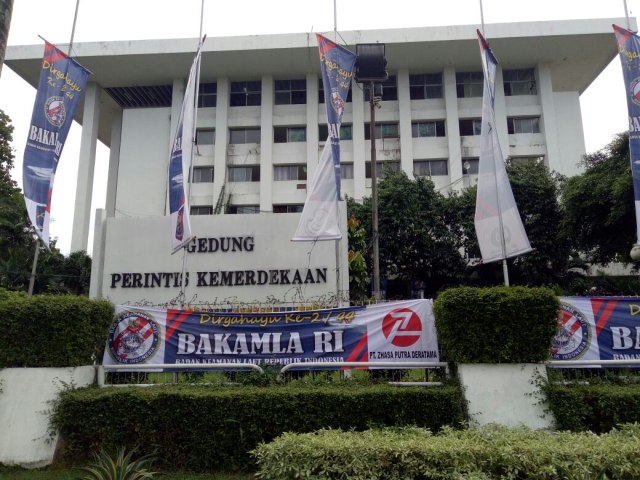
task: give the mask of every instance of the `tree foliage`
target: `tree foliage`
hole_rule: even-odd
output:
[[[636,225],[633,188],[629,156],[628,133],[616,135],[609,145],[597,152],[586,156],[584,160],[585,173],[566,180],[562,193],[562,199],[565,210],[562,226],[563,235],[572,245],[576,251],[584,254],[588,262],[607,264],[614,261],[631,262],[629,252],[636,239]]]
[[[27,290],[37,243],[35,235],[29,221],[22,193],[10,175],[14,165],[14,156],[11,144],[14,130],[9,117],[0,109],[0,286],[12,290]],[[34,293],[59,293],[88,294],[91,266],[91,258],[84,252],[74,252],[67,258],[57,249],[53,239],[48,250],[41,246],[34,288]]]
[[[434,293],[444,285],[458,282],[464,270],[464,262],[457,249],[455,233],[447,224],[443,206],[444,198],[441,194],[435,191],[433,183],[429,180],[421,178],[411,181],[405,173],[387,174],[379,184],[378,195],[378,227],[380,270],[382,277],[400,279],[410,282],[420,282],[427,292]],[[351,214],[357,217],[371,237],[371,198],[366,198],[361,205],[354,202],[349,203]]]

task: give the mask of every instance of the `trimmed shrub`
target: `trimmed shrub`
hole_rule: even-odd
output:
[[[62,392],[52,414],[51,428],[59,431],[64,441],[63,460],[68,463],[80,462],[99,449],[114,450],[120,447],[134,449],[141,454],[156,453],[159,467],[167,469],[184,469],[200,471],[246,467],[251,465],[250,451],[261,442],[268,442],[285,432],[310,432],[324,427],[363,430],[376,426],[416,425],[436,430],[446,425],[458,425],[464,422],[464,399],[460,388],[453,386],[430,388],[405,387],[399,388],[386,385],[352,385],[344,384],[321,386],[223,387],[179,386],[140,388],[89,388]]]
[[[347,432],[328,430],[307,434],[285,434],[271,443],[259,445],[253,452],[259,467],[257,477],[266,480],[306,479],[393,480],[407,479],[474,480],[499,478],[510,479],[555,479],[580,480],[601,478],[632,479],[640,478],[640,458],[637,454],[640,444],[640,426],[636,425],[601,436],[584,433],[534,431],[522,428],[513,430],[496,426],[458,431],[447,428],[437,435],[415,428],[396,430],[373,430],[362,432]]]
[[[461,287],[446,290],[434,302],[434,312],[439,344],[444,361],[463,363],[534,363],[547,360],[552,339],[557,330],[557,314],[559,307],[559,301],[552,290],[545,288],[511,287],[477,288]]]
[[[90,300],[85,297],[44,295],[29,297],[13,294],[0,297],[0,318],[2,319],[3,333],[0,337],[0,368],[23,367],[73,367],[93,364],[94,360],[101,361],[114,311],[112,304],[103,300]]]
[[[590,431],[596,433],[602,433],[607,432],[625,423],[640,422],[640,385],[617,385],[611,384],[583,385],[577,384],[569,385],[545,384],[542,388],[549,405],[550,410],[555,418],[558,429],[576,431]]]

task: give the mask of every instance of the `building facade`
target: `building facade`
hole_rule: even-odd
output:
[[[196,145],[191,174],[191,212],[204,237],[217,237],[206,232],[223,216],[234,216],[240,226],[250,221],[241,214],[270,215],[266,227],[279,231],[279,215],[300,213],[328,132],[315,34],[207,38],[203,50],[198,103]],[[87,249],[95,144],[98,139],[111,148],[106,208],[97,218],[93,261],[101,263],[103,286],[94,288],[94,295],[104,296],[105,285],[113,280],[115,258],[127,241],[115,241],[108,231],[126,223],[164,222],[167,214],[167,169],[169,148],[181,107],[187,75],[197,44],[197,39],[74,44],[77,60],[94,73],[77,118],[83,126],[72,250]],[[354,50],[358,43],[385,43],[389,78],[374,97],[377,176],[402,169],[409,176],[428,176],[441,192],[464,188],[474,183],[478,165],[483,77],[475,25],[385,30],[341,32],[337,41]],[[541,161],[562,174],[574,175],[585,152],[579,96],[618,53],[610,24],[623,24],[623,18],[486,25],[485,35],[500,63],[496,80],[496,119],[504,158],[516,162]],[[354,82],[347,100],[341,132],[342,194],[359,200],[371,194],[370,92],[367,86]],[[33,85],[37,85],[41,46],[9,47],[6,64]],[[146,225],[146,231],[160,231],[157,226]],[[234,228],[234,235],[245,236],[246,232]],[[332,256],[330,247],[322,256]]]

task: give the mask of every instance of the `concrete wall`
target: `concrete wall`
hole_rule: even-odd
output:
[[[469,414],[472,425],[480,426],[494,423],[510,427],[525,426],[536,429],[551,428],[553,424],[553,418],[544,412],[544,406],[540,404],[537,394],[538,387],[533,383],[537,376],[541,375],[546,378],[545,368],[541,365],[529,364],[466,364],[458,366],[458,371],[468,405]]]
[[[82,387],[93,383],[95,376],[95,367],[88,366],[75,368],[13,368],[0,370],[0,464],[17,465],[28,468],[39,468],[52,463],[57,443],[57,435],[51,438],[48,431],[49,411],[51,407],[51,401],[55,400],[60,392],[68,386]]]

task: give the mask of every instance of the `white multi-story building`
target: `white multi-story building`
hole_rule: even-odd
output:
[[[274,235],[281,230],[277,214],[301,211],[327,132],[318,50],[314,33],[208,38],[203,49],[197,117],[197,146],[192,168],[191,207],[195,230],[210,231],[210,226],[231,214],[270,213],[264,227]],[[72,250],[87,249],[96,139],[111,147],[106,207],[97,217],[94,253],[94,295],[113,296],[116,272],[162,270],[164,254],[167,201],[167,171],[169,147],[180,111],[186,79],[198,39],[75,44],[76,59],[93,73],[77,118],[83,126]],[[388,75],[375,111],[377,172],[384,173],[384,166],[412,175],[429,176],[440,191],[463,188],[473,182],[478,163],[483,78],[475,25],[341,32],[336,40],[355,51],[357,43],[385,43]],[[611,24],[624,24],[624,18],[486,25],[485,35],[500,63],[497,75],[496,117],[503,154],[515,161],[543,160],[550,168],[566,175],[575,174],[585,150],[579,96],[618,53]],[[371,194],[370,106],[368,89],[354,82],[347,103],[341,131],[342,190],[344,194],[359,200]],[[42,46],[9,47],[5,64],[33,85],[37,85]],[[289,257],[293,248],[286,244],[248,260],[232,260],[237,265],[262,265]],[[131,235],[144,236],[144,249],[132,248]],[[247,236],[241,227],[230,227],[234,235]],[[234,217],[234,225],[254,223]],[[221,235],[200,232],[199,236],[211,238]],[[144,276],[130,282],[143,286]],[[155,258],[150,252],[161,243]],[[148,257],[146,266],[135,262]],[[334,255],[329,248],[322,256]]]

